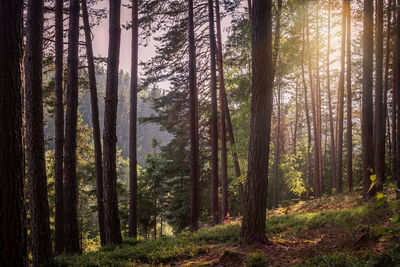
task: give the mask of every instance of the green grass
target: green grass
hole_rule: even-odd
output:
[[[135,266],[135,264],[156,264],[158,265],[181,261],[187,259],[194,258],[206,253],[211,244],[235,244],[239,241],[240,229],[240,222],[229,223],[231,224],[219,225],[215,227],[203,228],[196,233],[183,233],[173,237],[164,237],[157,240],[138,240],[126,239],[121,245],[101,248],[100,250],[81,255],[67,256],[63,255],[55,258],[48,266]],[[270,236],[288,231],[298,232],[305,229],[311,229],[324,226],[330,226],[339,225],[353,227],[379,216],[371,204],[365,203],[363,205],[345,209],[329,210],[314,212],[299,213],[280,216],[268,217],[266,232]],[[351,264],[353,258],[335,255],[312,259],[316,262],[327,263],[320,266],[360,266]],[[263,259],[256,257],[250,257],[249,261],[253,259],[255,263]],[[340,263],[339,265],[329,265],[330,260]],[[312,261],[310,266],[315,266]],[[355,262],[360,259],[354,259]]]
[[[296,232],[306,229],[311,229],[323,226],[330,226],[339,225],[351,227],[356,223],[369,217],[371,219],[377,216],[375,209],[369,205],[363,205],[361,206],[338,210],[331,210],[316,212],[299,213],[281,216],[271,217],[267,218],[267,234],[280,233],[289,229]]]

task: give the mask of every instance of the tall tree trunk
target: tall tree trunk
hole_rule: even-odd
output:
[[[369,190],[370,185],[371,183],[370,176],[373,172],[373,99],[372,95],[373,85],[373,57],[370,55],[373,55],[373,14],[374,12],[373,1],[365,0],[364,5],[363,32],[363,68],[362,113],[362,122],[361,126],[362,130],[362,166],[363,188],[363,193],[364,197],[369,197],[375,194],[374,190]]]
[[[383,127],[387,133],[385,137],[387,136],[388,146],[388,151],[390,156],[391,152],[391,141],[390,126],[390,122],[388,114],[388,106],[387,108],[388,102],[389,80],[390,57],[391,55],[391,26],[392,4],[392,0],[388,1],[387,13],[387,17],[386,40],[385,60],[384,83],[384,98],[383,109],[384,109],[383,113],[384,119],[384,127]],[[385,158],[386,156],[386,151],[385,153]]]
[[[396,174],[397,180],[397,186],[400,187],[400,170],[399,166],[400,162],[400,83],[399,79],[400,71],[400,59],[399,61],[400,53],[400,0],[398,0],[397,13],[396,38],[397,36],[396,43],[396,78],[397,78],[395,91],[396,91],[395,101],[396,103],[396,116],[397,120],[396,127],[396,160],[397,170]]]
[[[393,12],[393,21],[395,29],[395,39],[393,43],[393,56],[392,61],[393,59],[392,68],[392,144],[393,150],[392,148],[391,163],[391,172],[393,177],[396,177],[397,169],[397,164],[396,160],[397,150],[397,114],[396,95],[396,91],[398,80],[398,75],[397,66],[398,62],[397,51],[397,45],[399,36],[397,34],[397,12]],[[395,2],[395,6],[397,6],[396,1]]]
[[[132,24],[131,65],[130,109],[130,122],[129,145],[130,187],[129,226],[129,236],[135,238],[137,237],[137,198],[137,103],[138,81],[138,43],[139,39],[138,32],[138,0],[132,0]]]
[[[351,68],[351,1],[347,0],[346,16],[347,20],[347,78],[347,82],[346,80],[347,85],[346,90],[347,88],[347,133],[346,131],[347,137],[347,150],[346,167],[347,175],[348,191],[351,192],[353,188],[353,177],[352,162],[353,158],[352,151],[353,150],[352,143],[352,99]]]
[[[237,154],[235,150],[234,151],[235,139],[231,119],[229,107],[226,94],[224,74],[223,66],[222,47],[221,27],[221,23],[219,5],[219,0],[216,0],[216,14],[217,36],[217,64],[219,76],[220,86],[220,95],[222,98],[224,113],[226,124],[226,130],[228,134],[230,143],[236,178],[238,179],[241,177],[241,173]],[[242,214],[244,207],[244,190],[243,183],[239,180],[238,187],[241,208]],[[249,0],[249,4],[250,4],[249,8],[251,9],[251,1]]]
[[[305,24],[303,20],[302,31],[302,43],[301,62],[302,80],[303,84],[304,96],[304,101],[306,117],[307,127],[307,153],[306,158],[307,156],[306,165],[306,181],[307,199],[309,199],[310,195],[310,190],[311,168],[311,155],[310,151],[311,147],[311,126],[309,110],[308,101],[308,90],[305,75],[304,60],[305,62]]]
[[[55,182],[55,223],[54,246],[54,251],[57,256],[63,252],[64,244],[64,232],[63,228],[64,212],[64,205],[63,172],[63,157],[64,135],[64,90],[63,85],[64,81],[63,74],[64,71],[63,64],[63,0],[56,0],[55,5],[55,164],[54,168]]]
[[[78,225],[77,218],[77,182],[76,169],[77,159],[76,155],[77,141],[77,120],[78,98],[78,67],[79,61],[78,57],[79,27],[79,10],[80,12],[79,0],[71,0],[70,6],[69,21],[68,46],[68,58],[67,87],[67,99],[66,124],[64,150],[64,199],[65,203],[64,226],[64,249],[66,253],[72,254],[80,252],[79,241]]]
[[[189,36],[189,78],[190,110],[189,114],[190,120],[190,139],[191,183],[191,231],[196,231],[198,227],[200,213],[199,170],[199,146],[198,123],[198,97],[197,92],[196,69],[196,52],[194,31],[193,12],[193,0],[188,0],[188,14]]]
[[[252,87],[251,130],[248,160],[248,170],[245,195],[245,206],[241,231],[241,240],[245,243],[250,243],[255,241],[268,242],[265,235],[266,219],[266,207],[269,152],[272,105],[272,88],[273,84],[271,68],[264,66],[272,66],[272,25],[271,12],[272,0],[253,0],[252,19]]]
[[[311,99],[311,104],[313,119],[314,141],[314,150],[313,148],[314,156],[314,197],[317,198],[321,197],[320,184],[319,186],[320,181],[319,174],[320,176],[319,165],[319,154],[320,156],[319,150],[320,146],[319,139],[317,112],[316,95],[315,89],[313,84],[312,65],[312,60],[310,44],[310,37],[309,39],[310,31],[308,13],[307,11],[306,26],[306,30],[308,57],[308,67],[310,87]]]
[[[101,140],[98,105],[97,90],[93,52],[90,26],[86,0],[81,0],[82,12],[84,27],[86,46],[88,65],[89,80],[90,86],[90,92],[92,115],[93,134],[94,144],[95,163],[96,173],[96,187],[97,203],[98,219],[99,223],[101,244],[105,245],[104,213],[103,188],[103,178],[102,155]]]
[[[26,266],[26,252],[25,254],[26,243],[24,231],[25,224],[24,191],[24,160],[22,128],[23,121],[22,114],[22,83],[21,62],[23,54],[22,44],[23,42],[22,30],[23,18],[23,0],[16,1],[0,0],[0,105],[0,172],[2,176],[0,180],[0,230],[0,266]]]
[[[217,97],[216,74],[216,62],[215,58],[216,54],[216,42],[214,26],[214,15],[213,0],[208,0],[209,20],[210,51],[210,55],[211,59],[210,61],[211,83],[211,118],[210,122],[211,138],[211,178],[212,182],[211,189],[211,206],[212,220],[213,224],[219,223],[218,193],[218,138]]]
[[[338,119],[337,150],[337,184],[336,182],[337,188],[337,192],[342,194],[343,167],[342,169],[343,161],[343,136],[344,114],[344,95],[345,73],[345,64],[346,32],[346,0],[342,0],[342,19],[341,42],[341,46],[340,67],[341,65],[339,80],[339,85],[338,92],[339,96],[338,103]]]
[[[383,121],[385,119],[383,116],[383,0],[377,0],[376,13],[376,41],[375,39],[376,47],[376,58],[375,62],[376,66],[375,71],[376,69],[375,78],[376,76],[375,85],[375,114],[374,141],[375,146],[374,151],[374,168],[376,176],[376,189],[381,190],[383,186],[384,172],[384,160],[385,156],[384,154],[385,138],[384,133],[385,133]]]
[[[52,248],[49,217],[49,209],[47,195],[47,182],[45,160],[45,152],[43,122],[42,76],[43,40],[43,0],[29,0],[28,5],[26,59],[26,78],[26,95],[25,99],[26,103],[26,126],[27,148],[27,172],[29,187],[30,224],[31,230],[33,265],[38,266],[52,257]]]
[[[332,104],[331,90],[330,85],[330,44],[331,22],[331,0],[329,0],[328,7],[328,32],[327,39],[328,37],[327,44],[327,86],[328,98],[329,120],[330,129],[331,145],[331,169],[332,185],[332,189],[336,187],[336,183],[337,179],[336,174],[337,171],[336,166],[336,151],[334,129],[333,117]]]
[[[226,92],[225,91],[225,85],[223,69],[222,48],[221,25],[220,11],[219,4],[219,0],[216,0],[216,4],[215,8],[216,14],[217,44],[217,64],[218,70],[219,92],[220,114],[220,130],[221,152],[221,177],[222,199],[222,220],[226,219],[229,212],[228,193],[227,163],[227,142],[226,137],[227,133],[226,126],[226,111],[229,107],[225,105]]]
[[[281,120],[280,111],[280,96],[281,98],[280,91],[280,74],[279,76],[277,97],[278,99],[277,107],[278,109],[277,113],[278,113],[277,119],[276,142],[274,166],[273,187],[273,207],[275,208],[277,207],[277,203],[278,187],[277,187],[279,171],[280,151],[280,118]],[[272,79],[275,87],[275,78],[277,71],[278,63],[279,59],[280,37],[280,20],[282,5],[282,0],[278,0],[277,4],[277,8],[275,20],[275,28],[274,33],[275,37],[274,39],[273,62],[273,74]]]
[[[316,5],[316,93],[317,123],[318,137],[317,135],[319,145],[319,149],[318,151],[319,155],[318,159],[319,171],[319,179],[320,193],[322,197],[323,192],[323,188],[322,165],[322,118],[321,109],[322,101],[321,96],[320,73],[320,68],[319,64],[320,56],[319,45],[320,47],[319,40],[319,0],[317,0]]]
[[[277,94],[277,115],[276,122],[277,120],[276,131],[276,135],[275,154],[274,165],[273,184],[273,208],[277,208],[278,196],[278,179],[279,175],[280,153],[280,149],[281,143],[280,145],[281,127],[281,92],[280,77],[278,83],[277,89],[278,87]]]
[[[116,145],[117,141],[116,130],[117,106],[118,98],[118,78],[119,64],[120,42],[121,33],[120,24],[120,14],[121,0],[110,1],[109,30],[109,42],[107,66],[106,96],[105,99],[104,123],[103,146],[104,144],[103,157],[104,200],[105,220],[106,244],[120,244],[122,240],[118,210],[117,182],[116,159]]]
[[[298,81],[296,76],[295,95],[295,117],[294,124],[293,143],[293,153],[296,157],[297,151],[297,131],[299,115],[299,105],[298,101],[299,95],[298,89],[299,91],[298,85]]]

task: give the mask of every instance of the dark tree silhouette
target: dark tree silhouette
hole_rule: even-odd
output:
[[[364,5],[363,32],[363,73],[362,96],[362,122],[361,126],[362,130],[362,166],[363,188],[363,194],[365,198],[375,194],[375,189],[369,190],[371,182],[370,176],[373,172],[373,156],[374,158],[373,149],[373,99],[372,95],[373,85],[373,57],[370,55],[373,55],[373,14],[374,12],[373,1],[365,0]]]
[[[64,248],[64,231],[63,227],[64,211],[64,205],[63,172],[63,157],[64,135],[64,105],[63,70],[64,72],[63,63],[63,0],[56,0],[55,3],[55,112],[55,163],[54,167],[55,183],[55,222],[54,245],[55,254],[58,255],[62,253]]]
[[[103,188],[103,177],[102,156],[101,139],[99,117],[99,110],[98,105],[97,90],[94,59],[92,44],[91,33],[89,21],[89,16],[87,8],[87,0],[81,0],[82,14],[84,26],[85,37],[88,66],[89,81],[92,116],[93,133],[94,147],[95,161],[96,177],[96,186],[97,206],[100,235],[101,244],[105,245],[104,211]]]
[[[78,55],[79,29],[79,17],[80,5],[79,0],[71,0],[70,6],[69,19],[68,44],[68,56],[67,63],[68,67],[67,78],[67,95],[66,104],[67,102],[64,148],[64,199],[65,203],[64,226],[64,251],[69,254],[80,252],[78,231],[77,212],[77,186],[76,165],[77,159],[76,155],[77,141],[77,120],[78,98],[78,66],[79,62]]]
[[[346,80],[347,102],[347,126],[346,137],[347,141],[346,146],[347,146],[346,163],[347,181],[348,185],[348,191],[351,192],[353,188],[353,174],[352,165],[353,157],[352,148],[353,150],[352,141],[352,94],[351,71],[351,28],[351,1],[347,0],[346,16],[347,20],[347,71],[346,76],[347,82]]]
[[[109,42],[107,66],[106,96],[105,99],[104,124],[103,144],[104,148],[103,155],[103,160],[104,198],[105,220],[106,244],[118,244],[122,242],[118,209],[117,183],[116,160],[116,142],[117,144],[116,127],[117,106],[118,98],[118,74],[121,30],[120,27],[120,12],[121,0],[110,1],[109,30]]]
[[[194,32],[193,9],[193,0],[188,0],[188,13],[189,47],[189,81],[190,109],[189,113],[190,131],[190,154],[191,176],[191,223],[190,227],[191,231],[196,231],[198,228],[198,223],[200,214],[199,169],[199,147],[198,124],[198,97],[197,93],[196,70],[196,52]]]
[[[218,195],[218,122],[217,113],[218,115],[217,106],[217,89],[216,66],[216,43],[214,21],[214,15],[213,0],[208,0],[209,31],[210,41],[210,60],[211,84],[210,82],[211,90],[211,114],[210,123],[211,145],[211,206],[212,220],[213,224],[218,224],[219,220]]]
[[[130,118],[129,149],[130,160],[129,164],[130,168],[129,170],[130,176],[130,194],[129,227],[129,236],[136,238],[137,236],[137,216],[138,218],[137,209],[137,103],[138,81],[138,22],[138,0],[132,0],[132,25],[131,66],[130,108]]]
[[[22,112],[21,108],[22,98],[21,61],[23,53],[22,48],[22,42],[23,0],[12,1],[6,0],[0,0],[0,105],[0,171],[1,175],[0,184],[0,230],[0,266],[26,266],[26,241],[24,231],[25,218],[24,197],[24,161],[22,139]]]
[[[33,265],[38,266],[52,257],[52,250],[47,193],[47,182],[45,160],[45,152],[43,122],[42,76],[43,40],[43,0],[29,0],[28,4],[26,48],[25,77],[26,129],[27,151],[27,172],[29,187],[30,228],[31,232],[32,247]]]

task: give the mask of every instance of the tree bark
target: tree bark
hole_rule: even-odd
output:
[[[64,249],[66,253],[71,254],[80,252],[77,216],[77,182],[76,169],[77,159],[76,155],[77,141],[77,120],[78,98],[78,67],[79,61],[78,57],[79,27],[79,0],[71,0],[69,18],[68,47],[68,58],[67,87],[67,99],[66,124],[64,146],[64,199],[65,203],[64,226]]]
[[[381,190],[383,186],[384,172],[384,166],[385,152],[384,148],[385,144],[385,138],[384,133],[385,133],[383,120],[385,119],[383,115],[383,0],[377,0],[376,13],[376,41],[375,39],[376,46],[375,63],[376,61],[375,74],[376,79],[375,82],[375,113],[374,142],[375,146],[374,151],[374,168],[376,176],[376,189]]]
[[[110,1],[109,30],[109,42],[107,66],[106,96],[105,100],[104,123],[103,146],[104,144],[103,159],[104,199],[105,219],[106,244],[118,244],[122,242],[118,209],[117,183],[116,160],[116,145],[117,141],[116,130],[117,105],[118,99],[118,79],[119,63],[120,41],[121,34],[120,23],[120,12],[121,0]]]
[[[95,167],[96,171],[96,185],[97,207],[98,217],[100,232],[100,236],[101,244],[105,245],[104,213],[103,188],[103,178],[102,155],[101,140],[98,105],[97,90],[94,59],[93,52],[88,10],[87,9],[87,0],[81,0],[82,12],[84,27],[86,46],[87,57],[88,63],[88,69],[90,89],[90,93],[92,113],[93,138],[94,140]]]
[[[248,160],[248,170],[245,195],[245,206],[241,231],[241,240],[245,243],[250,243],[255,241],[266,242],[268,241],[265,234],[266,218],[266,207],[269,151],[272,105],[272,88],[273,84],[271,68],[265,66],[272,66],[272,37],[271,0],[253,0],[252,17],[252,86],[251,129]]]
[[[318,125],[317,113],[316,94],[315,89],[313,83],[312,66],[311,62],[312,60],[311,56],[310,39],[309,37],[310,33],[309,20],[307,11],[306,26],[306,30],[308,57],[308,67],[310,87],[311,99],[311,104],[313,119],[314,141],[314,150],[313,148],[314,156],[314,197],[317,198],[321,197],[320,185],[320,181],[319,174],[320,176],[319,165],[319,154],[320,156],[319,149],[320,149]]]
[[[130,122],[129,145],[130,187],[129,226],[129,236],[135,238],[137,237],[137,218],[138,214],[137,205],[137,103],[138,81],[138,43],[139,39],[138,32],[138,0],[132,0],[132,24],[131,65],[131,76],[130,99]]]
[[[28,2],[26,60],[25,75],[26,85],[26,95],[25,99],[26,103],[26,127],[27,149],[27,172],[29,187],[30,224],[31,230],[33,265],[38,266],[51,258],[52,254],[51,238],[49,216],[49,209],[47,195],[47,179],[46,175],[43,118],[42,79],[43,37],[43,0],[32,0]]]
[[[328,37],[327,44],[327,88],[328,98],[329,120],[330,129],[331,145],[331,167],[332,185],[332,189],[336,187],[336,180],[337,182],[336,173],[337,172],[336,165],[336,148],[335,144],[334,125],[333,120],[332,101],[330,83],[330,44],[331,22],[331,0],[329,0],[328,7],[328,32],[327,39]]]
[[[347,133],[346,131],[347,137],[347,150],[346,167],[347,175],[348,191],[351,192],[353,188],[353,177],[352,162],[353,158],[352,151],[353,150],[352,143],[352,95],[351,72],[351,1],[347,0],[346,16],[347,20],[347,79],[346,83],[347,87],[346,86],[347,92]]]
[[[189,114],[190,120],[190,146],[191,178],[191,231],[196,231],[198,227],[200,213],[199,178],[199,146],[198,123],[198,102],[196,74],[196,52],[194,32],[193,11],[193,0],[189,0],[188,5],[189,45],[189,79],[190,109]]]
[[[273,185],[273,208],[277,208],[278,198],[278,180],[279,174],[280,154],[280,150],[281,142],[280,144],[281,126],[281,91],[280,78],[278,83],[277,100],[277,116],[276,121],[277,119],[276,132],[276,137],[274,166]]]
[[[60,255],[63,251],[64,247],[64,231],[63,227],[64,213],[64,207],[65,205],[64,200],[63,177],[63,157],[64,135],[64,90],[63,86],[64,80],[63,74],[64,70],[63,65],[63,0],[56,0],[55,3],[55,164],[54,168],[55,182],[55,222],[54,245],[54,251],[56,255]]]
[[[396,94],[395,98],[396,106],[396,116],[397,120],[396,127],[396,160],[397,170],[396,174],[397,180],[397,187],[399,187],[400,189],[400,171],[399,167],[400,161],[400,92],[400,84],[399,80],[400,70],[400,59],[399,61],[400,53],[400,0],[398,0],[397,15],[396,40],[396,73],[397,71],[396,79],[397,77],[396,86]]]
[[[16,1],[0,0],[0,105],[0,172],[2,176],[0,180],[0,230],[0,266],[26,266],[26,243],[24,231],[25,224],[24,191],[24,161],[22,129],[23,118],[22,117],[22,85],[21,64],[23,53],[22,45],[23,41],[22,31],[23,17],[23,0]]]
[[[384,134],[387,139],[388,143],[388,154],[391,155],[392,149],[391,141],[390,126],[390,119],[388,115],[388,106],[387,108],[388,103],[389,81],[390,55],[391,57],[391,26],[392,4],[392,0],[388,1],[387,13],[387,17],[386,40],[385,61],[384,84],[384,102],[383,106],[384,110],[384,126],[383,128],[388,132]],[[386,151],[385,153],[385,158],[386,156]]]
[[[373,55],[373,14],[374,12],[373,1],[365,0],[364,5],[363,32],[363,69],[362,104],[362,122],[361,126],[362,130],[362,166],[363,188],[363,195],[367,198],[375,194],[374,190],[369,190],[370,185],[371,183],[370,176],[373,172],[373,98],[372,94],[373,86],[373,57],[370,55]]]
[[[310,190],[311,168],[311,155],[310,151],[311,147],[311,126],[309,110],[308,101],[308,90],[305,75],[304,61],[305,59],[305,23],[303,19],[302,32],[302,43],[301,62],[301,66],[302,78],[304,94],[304,101],[306,117],[307,127],[307,153],[306,158],[307,156],[306,167],[306,181],[307,199],[309,199],[310,195]]]
[[[226,126],[226,111],[229,107],[225,106],[225,100],[226,96],[224,76],[223,70],[222,47],[221,26],[220,11],[219,4],[219,0],[215,0],[216,21],[217,37],[217,58],[218,76],[219,86],[220,120],[220,130],[221,152],[221,177],[222,199],[222,220],[226,219],[229,213],[228,192],[227,164],[227,141],[226,137],[227,133]]]
[[[211,189],[211,206],[212,220],[213,224],[218,224],[220,220],[219,218],[218,197],[218,138],[217,97],[216,72],[216,62],[215,58],[216,54],[216,42],[214,26],[214,15],[213,0],[208,0],[209,20],[210,51],[210,55],[211,89],[211,117],[210,121],[211,141],[211,178],[212,182]]]
[[[346,38],[346,0],[342,0],[342,21],[341,42],[341,46],[340,67],[341,65],[339,80],[339,86],[338,91],[339,95],[338,104],[338,119],[337,150],[337,183],[336,181],[337,189],[337,193],[342,193],[343,169],[342,167],[343,163],[343,136],[344,114],[344,92],[345,76],[345,72]]]

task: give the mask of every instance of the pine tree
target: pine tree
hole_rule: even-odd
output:
[[[22,48],[23,38],[22,34],[23,18],[23,0],[14,1],[0,0],[0,89],[0,139],[0,171],[1,175],[0,184],[0,230],[0,266],[27,266],[26,258],[26,240],[24,230],[25,223],[24,192],[24,162],[22,138],[22,121],[23,121],[21,108],[22,98],[21,62],[23,53]]]
[[[64,216],[64,251],[69,254],[80,252],[78,231],[77,212],[77,182],[76,169],[77,159],[76,155],[77,141],[77,120],[78,98],[78,65],[79,61],[78,57],[79,27],[79,10],[80,12],[79,0],[71,0],[69,18],[68,47],[68,53],[67,92],[67,99],[66,122],[64,146],[64,201],[65,205]]]
[[[373,54],[373,11],[374,13],[373,1],[365,0],[364,5],[363,32],[363,69],[362,104],[362,162],[363,194],[365,198],[375,194],[375,189],[369,190],[371,182],[370,176],[373,172],[373,101],[372,97],[373,79],[373,59],[371,55]]]
[[[130,199],[129,222],[129,236],[135,238],[137,237],[137,167],[137,103],[138,81],[138,0],[134,0],[132,3],[132,44],[131,51],[132,49],[131,64],[131,81],[130,104],[130,131],[129,138],[130,146],[129,144],[130,166]]]
[[[26,92],[25,100],[26,102],[26,127],[27,149],[27,172],[29,187],[30,226],[31,232],[32,247],[33,265],[38,266],[51,258],[52,254],[51,238],[49,216],[49,209],[47,195],[47,179],[46,175],[43,118],[42,84],[43,32],[43,0],[30,0],[28,4],[27,31],[26,58],[25,66]]]
[[[104,246],[105,242],[104,209],[103,188],[103,174],[102,157],[101,138],[100,133],[99,112],[97,94],[97,89],[95,69],[90,26],[89,21],[89,17],[86,0],[81,0],[82,14],[83,19],[85,36],[88,67],[89,80],[92,116],[92,121],[93,133],[95,161],[96,175],[96,189],[97,203],[98,219],[99,223],[101,244]]]
[[[55,164],[54,168],[55,176],[55,222],[54,245],[54,251],[57,256],[63,252],[64,244],[64,231],[63,227],[64,209],[65,204],[64,201],[63,176],[63,157],[64,135],[64,90],[63,85],[64,81],[63,72],[64,72],[63,61],[64,52],[63,51],[63,0],[56,0],[55,3],[55,130]]]
[[[105,213],[105,222],[106,244],[118,244],[122,242],[118,209],[117,183],[116,160],[116,144],[117,140],[116,131],[116,121],[118,98],[118,74],[119,62],[120,40],[121,33],[120,24],[120,12],[121,0],[110,1],[109,30],[109,42],[107,66],[107,74],[106,91],[104,117],[103,152],[104,205]]]
[[[245,195],[245,206],[242,224],[241,235],[241,239],[244,243],[248,243],[256,241],[266,242],[265,230],[266,222],[266,208],[267,186],[270,134],[272,106],[272,85],[273,85],[271,68],[267,68],[264,66],[272,66],[272,26],[271,11],[272,1],[268,0],[254,0],[252,8],[252,82],[253,86],[252,93],[251,131],[248,161],[248,170]]]

